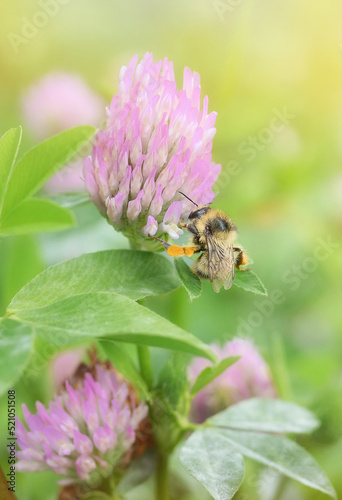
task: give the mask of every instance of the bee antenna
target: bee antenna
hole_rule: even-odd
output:
[[[177,191],[191,202],[197,207],[198,207],[198,204],[196,203],[186,195],[182,192],[179,191]]]

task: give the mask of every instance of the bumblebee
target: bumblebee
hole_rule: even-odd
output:
[[[188,223],[179,223],[180,227],[184,228],[192,234],[191,246],[187,246],[171,245],[161,239],[153,237],[161,242],[169,255],[173,257],[186,256],[190,257],[197,252],[201,254],[191,267],[193,273],[202,279],[210,279],[214,292],[219,292],[222,286],[227,290],[232,286],[235,275],[235,266],[240,270],[240,266],[248,264],[248,259],[246,254],[240,246],[234,243],[237,237],[237,228],[229,216],[220,210],[211,208],[209,205],[198,205],[185,195],[181,193],[193,203],[197,208],[189,214]]]

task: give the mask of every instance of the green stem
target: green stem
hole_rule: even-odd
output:
[[[168,456],[164,455],[159,455],[156,473],[156,485],[155,496],[156,500],[170,500],[169,489],[168,466]]]
[[[111,498],[112,498],[113,492],[113,486],[111,482],[111,478],[109,477],[107,478],[103,478],[102,481],[101,485],[99,489],[101,492],[105,493]]]
[[[289,371],[286,366],[286,363],[283,340],[279,332],[275,331],[271,337],[272,341],[274,363],[273,364],[273,371],[275,378],[276,386],[278,390],[280,399],[291,400],[293,399],[292,394],[291,385],[289,377]]]
[[[140,369],[142,376],[146,383],[149,390],[153,390],[153,374],[152,365],[149,348],[146,346],[138,345],[137,347]]]

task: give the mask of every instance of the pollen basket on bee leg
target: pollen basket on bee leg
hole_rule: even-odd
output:
[[[239,264],[243,266],[248,264],[248,257],[246,253],[244,252],[242,252],[241,259],[241,263]]]
[[[185,256],[190,257],[198,250],[196,247],[183,247],[176,245],[171,245],[167,250],[168,255],[172,256],[173,257],[177,257],[185,255]]]
[[[172,257],[177,257],[181,256],[185,254],[184,249],[184,248],[178,245],[171,245],[171,246],[167,248],[167,253]]]
[[[193,247],[183,247],[184,254],[188,257],[191,257],[197,250],[197,248]]]

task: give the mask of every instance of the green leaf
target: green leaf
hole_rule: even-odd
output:
[[[311,412],[293,403],[274,399],[252,398],[234,405],[210,418],[207,423],[213,426],[224,427],[230,427],[236,429],[264,432],[270,432],[281,433],[285,432],[294,433],[310,433],[319,426],[319,422]]]
[[[133,384],[138,391],[141,397],[145,398],[149,398],[148,390],[145,382],[140,374],[127,351],[125,350],[125,346],[113,341],[101,341],[100,344],[102,346],[105,353],[108,358],[117,370],[129,381]]]
[[[336,499],[336,494],[329,480],[319,466],[308,452],[291,440],[277,436],[264,434],[259,432],[237,431],[223,429],[215,431],[226,441],[227,445],[233,444],[236,449],[245,455],[274,469],[312,488],[320,491]]]
[[[202,283],[200,279],[193,273],[188,265],[183,258],[178,258],[174,260],[175,268],[180,279],[182,283],[188,294],[191,301],[195,298],[197,298],[201,295],[202,291]]]
[[[159,375],[158,384],[158,388],[162,394],[162,396],[170,405],[174,409],[183,414],[188,413],[188,399],[189,383],[187,375],[187,367],[189,363],[189,356],[186,354],[181,355],[178,353],[174,353],[166,362]]]
[[[171,262],[161,255],[141,251],[123,250],[112,250],[87,254],[51,267],[39,275],[15,296],[8,309],[9,313],[24,309],[41,307],[72,296],[92,292],[113,292],[137,300],[149,295],[156,295],[172,291],[180,285]]]
[[[1,257],[0,262],[0,316],[4,315],[6,308],[13,297],[24,285],[34,278],[37,274],[43,270],[43,266],[38,245],[33,236],[25,235],[0,239],[0,253]]]
[[[7,131],[0,140],[0,217],[2,212],[2,208],[9,179],[11,175],[21,141],[22,131],[21,126]]]
[[[0,394],[4,393],[8,388],[13,389],[16,381],[24,371],[29,361],[33,347],[34,336],[32,326],[24,324],[8,318],[0,318]]]
[[[7,235],[61,230],[69,227],[75,225],[75,220],[71,211],[52,202],[47,200],[36,198],[31,198],[18,205],[6,218],[0,225],[0,234]]]
[[[93,338],[106,339],[183,351],[193,354],[203,356],[215,361],[217,357],[211,349],[194,336],[178,327],[150,310],[121,295],[101,292],[103,293],[91,293],[79,295],[60,300],[48,306],[17,311],[12,317],[36,327],[37,334],[49,342],[54,343],[55,338],[58,334],[59,342],[63,341],[63,346],[83,340]]]
[[[194,383],[191,389],[191,395],[194,395],[203,388],[211,382],[233,364],[240,359],[240,356],[234,356],[228,357],[222,360],[217,364],[213,366],[206,367],[200,374]]]
[[[180,459],[187,472],[201,483],[212,496],[216,500],[228,500],[232,498],[239,488],[243,480],[244,474],[244,463],[242,455],[232,446],[227,445],[223,440],[220,434],[215,431],[208,429],[204,431],[200,430],[193,433],[182,448],[180,454]]]
[[[95,132],[94,128],[90,126],[80,126],[65,131],[45,141],[32,149],[23,156],[15,166],[8,183],[3,206],[2,218],[5,218],[18,205],[28,198],[32,196],[44,185],[47,180],[61,168],[66,165],[71,158],[75,156],[78,150],[92,137]]]
[[[265,287],[259,278],[255,273],[250,270],[236,270],[234,282],[235,285],[247,291],[254,293],[254,294],[267,295],[267,291]]]

